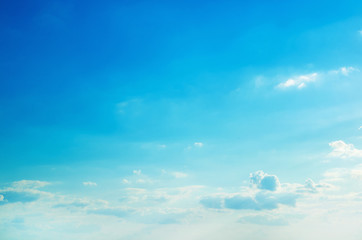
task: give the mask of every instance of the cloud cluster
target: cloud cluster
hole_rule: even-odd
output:
[[[280,189],[280,184],[279,180],[276,175],[271,175],[267,174],[260,170],[260,171],[255,172],[250,174],[250,183],[260,189],[268,190],[271,191],[276,191],[279,187]]]
[[[298,195],[294,191],[281,191],[281,185],[277,176],[268,174],[264,172],[260,170],[250,174],[250,181],[252,188],[247,188],[245,192],[236,193],[232,194],[221,194],[210,196],[203,197],[200,202],[203,206],[207,208],[222,209],[232,209],[239,210],[243,209],[256,210],[262,210],[266,209],[269,210],[278,208],[281,205],[291,206],[295,206]]]
[[[339,141],[336,141],[329,143],[329,146],[332,147],[332,152],[327,155],[331,157],[336,157],[344,159],[351,158],[355,158],[362,157],[362,150],[355,148],[353,144],[348,144],[341,140],[337,140]]]

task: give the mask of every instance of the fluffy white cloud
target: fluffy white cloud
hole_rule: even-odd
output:
[[[348,144],[341,140],[340,140],[329,143],[329,144],[332,148],[333,149],[331,153],[328,154],[328,156],[332,157],[336,157],[340,158],[345,159],[349,158],[362,157],[362,150],[355,148],[353,144]]]
[[[89,181],[85,182],[83,182],[83,185],[86,186],[94,187],[97,186],[97,183]]]
[[[196,147],[203,147],[204,144],[201,142],[195,142],[194,145]]]
[[[307,84],[316,80],[318,76],[318,73],[311,73],[311,74],[295,76],[295,77],[287,79],[285,82],[280,83],[277,87],[282,89],[291,88],[296,88],[300,89],[306,87]]]
[[[133,170],[133,174],[137,175],[141,175],[141,170]]]
[[[271,175],[267,174],[260,170],[260,171],[255,172],[250,174],[250,183],[256,186],[257,188],[262,189],[273,191],[277,190],[280,186],[280,184],[279,180],[276,175]]]

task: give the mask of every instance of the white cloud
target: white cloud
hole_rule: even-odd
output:
[[[360,130],[362,129],[362,126],[361,126],[357,129]]]
[[[49,185],[50,183],[45,181],[33,180],[23,180],[19,181],[16,181],[12,183],[12,187],[19,189],[25,189],[30,188],[34,189],[35,188],[40,188]]]
[[[257,188],[262,189],[273,191],[277,190],[280,186],[280,184],[279,180],[276,175],[271,175],[267,174],[260,170],[260,171],[255,172],[250,174],[250,182],[257,187]]]
[[[338,74],[343,74],[341,75],[347,76],[352,72],[359,71],[358,69],[350,66],[351,67],[342,67],[336,70],[333,70],[328,73],[333,74],[335,75]]]
[[[141,175],[141,170],[133,170],[133,174],[137,175]]]
[[[318,76],[318,73],[310,73],[312,74],[302,75],[296,76],[292,78],[290,78],[284,82],[280,83],[277,87],[283,89],[295,87],[299,89],[306,87],[307,83],[312,82],[316,80]]]
[[[0,195],[0,202],[4,200],[4,196],[2,195]]]
[[[359,69],[349,66],[350,67],[344,66],[337,69],[323,72],[315,72],[310,74],[304,75],[295,76],[290,78],[285,81],[278,84],[276,88],[283,89],[288,89],[292,88],[301,89],[305,88],[308,84],[329,76],[330,77],[336,75],[340,75],[349,76],[350,73],[355,72],[359,72]]]
[[[84,187],[85,186],[89,186],[93,187],[97,186],[97,183],[89,181],[87,182],[83,182]]]
[[[204,144],[201,142],[195,142],[194,145],[196,147],[201,147],[199,148],[203,147]]]
[[[348,144],[341,140],[339,140],[329,143],[329,144],[332,148],[333,149],[331,153],[328,154],[328,156],[332,157],[336,157],[344,159],[358,157],[362,157],[362,150],[355,148],[353,144]]]

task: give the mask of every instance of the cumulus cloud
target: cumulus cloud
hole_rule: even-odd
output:
[[[250,183],[257,187],[257,188],[262,189],[273,191],[277,190],[280,186],[280,184],[279,180],[276,175],[271,175],[267,174],[260,170],[260,171],[255,172],[250,174]]]
[[[83,182],[83,185],[86,186],[94,187],[97,186],[97,183],[89,181],[85,182]]]
[[[201,142],[195,142],[194,145],[196,147],[201,147],[199,148],[203,147],[204,144]]]
[[[345,159],[349,158],[362,157],[362,150],[355,148],[353,144],[348,144],[341,140],[337,140],[339,141],[336,141],[329,143],[329,146],[332,147],[332,152],[327,155],[331,157],[336,157],[340,158]]]
[[[300,186],[297,187],[297,192],[302,193],[317,193],[324,189],[332,189],[334,186],[330,184],[322,182],[316,183],[311,179],[309,178],[305,181],[304,185]]]
[[[133,170],[133,174],[137,175],[141,175],[141,170]]]
[[[288,79],[284,82],[280,83],[277,87],[282,89],[291,88],[296,88],[300,89],[306,87],[308,83],[316,81],[317,77],[318,77],[318,73],[310,73],[312,74],[302,75],[296,76]]]

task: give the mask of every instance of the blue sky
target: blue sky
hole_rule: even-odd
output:
[[[361,236],[360,226],[362,174],[362,81],[362,3],[358,1],[143,1],[35,1],[5,1],[0,9],[0,137],[0,237],[6,239],[49,239],[81,239],[262,239],[265,233],[272,239],[339,239],[343,236],[353,240]]]

